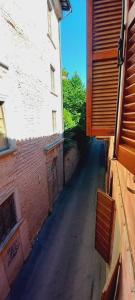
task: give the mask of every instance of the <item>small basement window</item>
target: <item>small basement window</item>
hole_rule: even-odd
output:
[[[4,150],[8,148],[8,145],[6,133],[6,129],[4,116],[3,109],[3,103],[4,102],[0,101],[0,151]]]
[[[14,199],[14,195],[13,194],[5,200],[0,206],[0,243],[3,242],[6,237],[10,232],[17,222],[15,207]]]

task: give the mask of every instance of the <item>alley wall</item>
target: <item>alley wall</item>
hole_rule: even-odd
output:
[[[1,300],[5,299],[10,289],[10,286],[20,269],[24,261],[29,255],[32,245],[43,223],[52,209],[56,199],[63,186],[63,131],[62,108],[61,77],[61,67],[59,29],[59,21],[53,6],[51,6],[52,30],[52,38],[48,34],[48,10],[47,1],[6,0],[8,1],[0,1],[0,39],[1,43],[0,52],[0,104],[2,104],[4,115],[8,145],[6,149],[0,151],[0,209],[10,196],[13,196],[16,218],[16,223],[15,225],[0,245],[0,294],[3,295]],[[52,91],[51,65],[54,71],[55,90]],[[52,112],[55,112],[56,120],[52,120]],[[60,4],[56,9],[60,8]]]

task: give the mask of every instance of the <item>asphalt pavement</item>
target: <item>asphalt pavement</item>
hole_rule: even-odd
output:
[[[74,175],[70,181],[65,187],[54,207],[52,214],[45,223],[34,245],[32,252],[30,256],[24,265],[14,284],[10,294],[7,300],[100,300],[101,295],[101,291],[104,285],[105,279],[105,264],[101,257],[94,248],[95,234],[96,199],[96,192],[98,187],[104,189],[105,177],[105,146],[104,142],[95,140],[90,144],[88,152],[81,163],[78,167]]]

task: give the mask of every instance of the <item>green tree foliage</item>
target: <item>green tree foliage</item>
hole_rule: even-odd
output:
[[[75,121],[73,119],[72,115],[68,110],[64,108],[64,129],[67,130],[70,128],[74,128],[75,126]]]
[[[84,86],[78,74],[76,72],[70,80],[68,77],[68,73],[64,68],[63,73],[63,84],[64,104],[64,118],[65,130],[75,127],[80,127],[85,130],[85,109],[86,95],[86,91]]]

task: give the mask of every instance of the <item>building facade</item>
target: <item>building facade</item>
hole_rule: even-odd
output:
[[[135,37],[135,2],[130,0],[116,1],[105,0],[101,1],[97,0],[87,0],[88,22],[88,74],[87,97],[87,136],[94,136],[108,141],[108,151],[106,179],[106,191],[97,190],[97,199],[96,229],[95,238],[95,247],[106,262],[106,283],[101,298],[108,300],[115,299],[124,300],[128,299],[132,300],[135,299],[135,236],[134,232],[135,226]]]
[[[61,76],[61,65],[60,32],[59,24],[62,17],[62,10],[69,11],[70,7],[69,1],[49,0],[33,1],[19,0],[5,1],[1,0],[0,5],[0,116],[0,294],[4,300],[10,290],[10,286],[30,252],[32,243],[46,218],[51,210],[56,199],[63,186],[63,124]]]

